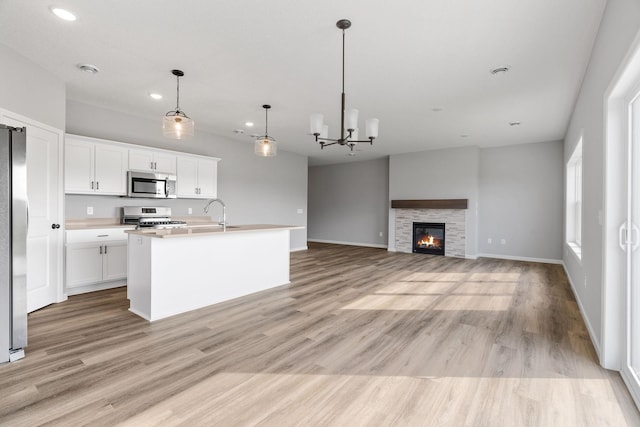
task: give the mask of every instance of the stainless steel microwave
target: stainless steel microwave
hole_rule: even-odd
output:
[[[127,175],[128,183],[128,196],[142,198],[176,198],[176,176],[168,174],[132,171],[128,171]]]

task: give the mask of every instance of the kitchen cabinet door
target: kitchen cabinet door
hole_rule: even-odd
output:
[[[217,160],[199,159],[198,164],[198,187],[199,189],[198,196],[204,198],[217,198]]]
[[[66,288],[72,288],[102,281],[103,259],[101,245],[94,243],[84,243],[82,244],[75,244],[71,246],[67,246],[66,255]]]
[[[153,152],[146,150],[135,150],[131,149],[129,152],[129,170],[133,170],[151,172],[153,171]]]
[[[94,148],[93,144],[88,144],[84,142],[67,139],[65,143],[65,162],[64,166],[65,184],[65,193],[80,193],[85,194],[94,192],[92,186],[94,179]]]
[[[165,173],[176,175],[176,156],[168,153],[162,152],[155,152],[153,159],[154,163],[155,171]]]
[[[121,242],[109,242],[104,245],[103,256],[102,280],[107,281],[127,278],[127,241]]]
[[[150,172],[158,172],[170,174],[176,174],[176,156],[162,151],[129,149],[129,169],[134,170]]]
[[[126,195],[127,190],[126,185],[126,178],[128,154],[128,150],[121,147],[101,144],[95,144],[95,169],[96,193],[100,194],[119,195]]]
[[[192,198],[198,198],[197,189],[198,191],[198,160],[196,157],[184,156],[178,156],[177,161],[177,192],[176,190],[177,197]]]

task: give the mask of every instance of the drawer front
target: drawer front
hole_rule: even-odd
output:
[[[103,241],[127,241],[128,236],[125,230],[132,230],[136,227],[130,227],[126,228],[121,228],[92,229],[78,230],[72,230],[66,231],[66,243],[68,244],[92,242],[99,244]]]

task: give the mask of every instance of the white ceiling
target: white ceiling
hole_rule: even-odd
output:
[[[422,0],[269,0],[214,1],[210,0],[58,0],[1,0],[0,5],[0,41],[67,82],[67,98],[157,119],[175,107],[175,78],[169,70],[182,68],[180,107],[196,121],[196,129],[224,136],[251,148],[249,134],[264,132],[264,103],[271,104],[268,133],[279,141],[280,149],[309,156],[311,164],[327,164],[437,148],[477,145],[483,147],[557,140],[563,138],[579,90],[606,0]],[[322,151],[309,134],[309,113],[322,112],[334,138],[339,128],[341,80],[341,33],[334,24],[343,17],[353,21],[346,34],[346,85],[347,107],[360,109],[360,129],[368,116],[380,119],[380,134],[373,146],[363,146],[355,158],[346,156],[347,148],[333,146]],[[79,16],[76,22],[63,22],[48,11],[51,5],[66,8]],[[79,62],[99,66],[100,73],[92,76],[75,68]],[[503,76],[491,76],[490,69],[507,64],[512,70]],[[164,94],[162,101],[150,100],[149,91]],[[256,123],[254,130],[243,127],[248,120]],[[245,135],[234,135],[233,129],[245,129]],[[512,121],[521,121],[521,126],[508,126]]]

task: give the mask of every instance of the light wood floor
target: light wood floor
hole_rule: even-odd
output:
[[[291,425],[346,426],[640,426],[640,418],[618,374],[600,368],[563,270],[556,265],[486,259],[476,261],[421,255],[391,253],[378,249],[312,244],[308,251],[291,254],[292,284],[149,324],[128,311],[125,288],[75,296],[29,315],[29,342],[26,359],[0,367],[0,426],[66,425],[129,425],[286,426]]]

